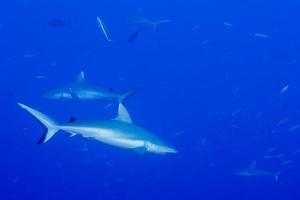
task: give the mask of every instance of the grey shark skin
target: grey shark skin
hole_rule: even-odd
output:
[[[45,143],[59,131],[69,132],[70,136],[80,135],[86,138],[91,138],[104,143],[114,146],[126,149],[131,149],[139,153],[149,152],[158,154],[177,153],[177,151],[162,140],[148,131],[132,123],[131,119],[125,107],[121,104],[119,104],[118,116],[114,119],[104,121],[84,122],[77,122],[65,124],[58,124],[50,118],[44,114],[38,111],[23,104],[18,103],[19,106],[27,111],[37,119],[40,123],[46,127],[47,131],[42,137],[38,143],[39,144]]]
[[[85,77],[84,72],[81,72],[75,82],[71,83],[66,86],[61,87],[51,91],[44,95],[45,98],[53,99],[58,100],[111,100],[116,99],[120,103],[124,101],[128,96],[132,95],[136,91],[131,91],[127,93],[122,94],[118,94],[111,91],[109,91],[90,85],[85,81]]]
[[[256,161],[253,161],[250,166],[236,173],[236,175],[241,176],[251,177],[260,176],[268,176],[272,177],[277,181],[279,181],[279,175],[282,173],[275,173],[260,169],[259,170],[256,166]]]
[[[171,22],[170,20],[158,20],[156,21],[146,17],[142,15],[141,11],[139,11],[139,14],[135,19],[131,20],[131,23],[135,24],[139,26],[144,25],[149,25],[153,27],[156,32],[157,32],[160,25]]]

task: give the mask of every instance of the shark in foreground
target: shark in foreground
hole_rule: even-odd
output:
[[[111,100],[115,99],[120,103],[127,99],[128,97],[136,92],[136,90],[131,91],[123,94],[114,93],[113,91],[109,90],[107,90],[93,86],[89,84],[85,81],[85,75],[83,71],[78,75],[78,76],[75,82],[72,83],[62,87],[60,87],[45,94],[44,97],[51,99],[60,100]]]
[[[157,32],[160,25],[171,22],[170,20],[159,20],[155,21],[142,15],[141,11],[139,11],[139,14],[135,19],[131,20],[131,23],[138,25],[138,26],[145,25],[147,26],[148,25],[153,27],[156,32]]]
[[[236,173],[236,175],[241,176],[251,177],[258,176],[268,176],[272,177],[277,181],[279,181],[279,177],[281,173],[275,173],[268,171],[263,170],[256,167],[256,161],[253,161],[250,166]]]
[[[133,123],[127,110],[120,102],[118,110],[118,116],[114,119],[104,121],[84,122],[76,122],[65,124],[59,124],[54,121],[49,117],[42,113],[21,103],[18,103],[19,106],[27,111],[37,119],[47,130],[38,142],[40,144],[47,142],[51,138],[59,131],[69,132],[70,136],[80,135],[86,138],[91,138],[110,145],[126,149],[130,149],[142,154],[146,152],[154,153],[158,154],[177,153],[177,150],[167,144],[162,140],[158,137],[154,135],[150,132],[138,126]]]

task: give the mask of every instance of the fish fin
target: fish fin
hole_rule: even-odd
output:
[[[72,115],[69,119],[70,120],[67,122],[72,123],[78,120],[74,117]]]
[[[41,144],[46,142],[52,137],[56,134],[55,133],[59,131],[59,129],[56,123],[50,118],[46,115],[38,111],[23,104],[22,103],[18,103],[19,106],[24,109],[37,119],[46,129],[45,133],[42,136],[38,142],[38,144]]]
[[[138,147],[133,149],[137,154],[142,155],[146,153],[147,151],[146,147],[142,146],[143,147]]]
[[[81,71],[76,80],[76,83],[84,83],[85,81],[85,75],[84,71]]]
[[[118,96],[118,100],[120,104],[124,103],[125,100],[127,100],[127,98],[136,93],[139,89],[140,88],[136,88],[136,89],[130,91],[126,93],[122,94]]]
[[[131,118],[127,110],[123,104],[121,102],[119,105],[118,112],[118,116],[114,119],[121,121],[129,123],[133,123],[132,122]]]
[[[158,32],[160,25],[167,23],[170,23],[172,21],[168,20],[162,20],[158,21],[153,23],[153,24],[155,32]]]

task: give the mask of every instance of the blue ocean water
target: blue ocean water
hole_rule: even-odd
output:
[[[58,199],[84,199],[88,200],[105,199],[202,199],[206,200],[225,199],[231,200],[264,199],[299,199],[300,135],[300,90],[299,39],[300,29],[298,25],[300,1],[291,0],[286,2],[266,0],[199,1],[193,0],[157,1],[69,1],[58,1],[16,0],[2,2],[0,10],[0,64],[1,68],[0,89],[1,144],[0,149],[0,199],[6,200],[15,199],[47,200]],[[21,102],[36,108],[61,122],[67,122],[72,115],[79,120],[110,119],[117,115],[117,103],[107,107],[108,101],[56,101],[43,98],[43,94],[53,88],[75,80],[80,71],[85,71],[86,78],[90,83],[119,92],[125,92],[135,88],[142,88],[124,103],[135,123],[151,131],[179,150],[177,154],[159,155],[147,153],[143,155],[77,136],[71,138],[61,131],[48,142],[42,145],[35,145],[45,130],[41,125],[16,104]],[[138,28],[129,21],[140,13],[152,19],[169,19],[170,23],[162,25],[156,33],[151,27],[143,26],[135,42],[128,42],[129,36]],[[255,160],[257,169],[279,175],[277,182],[273,176],[259,174],[237,175],[242,170],[248,168]],[[107,42],[96,21],[96,15],[103,19],[112,42]],[[64,22],[62,26],[48,24],[54,19]]]

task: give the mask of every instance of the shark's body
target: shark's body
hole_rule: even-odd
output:
[[[77,122],[66,124],[59,125],[47,116],[43,114],[38,111],[27,106],[19,103],[19,106],[26,110],[42,123],[47,129],[47,131],[40,140],[37,144],[41,144],[49,140],[54,134],[60,130],[69,133],[71,136],[80,135],[86,138],[91,138],[102,142],[111,145],[118,147],[127,149],[131,149],[137,152],[141,153],[148,152],[160,154],[173,153],[178,152],[173,148],[168,145],[163,141],[159,138],[148,131],[132,123],[131,119],[125,107],[121,103],[119,106],[118,117],[114,119],[104,121],[84,122]]]
[[[46,98],[58,100],[111,100],[115,99],[119,101],[119,102],[123,102],[127,97],[134,93],[134,91],[129,92],[124,94],[118,94],[111,91],[96,87],[86,83],[85,79],[84,72],[81,72],[75,82],[68,84],[67,85],[53,90],[44,95]]]
[[[158,20],[156,21],[146,17],[143,15],[142,15],[141,11],[140,11],[138,16],[135,19],[131,20],[131,23],[135,24],[139,26],[149,26],[153,27],[155,31],[158,31],[159,26],[165,23],[169,23],[171,21],[169,20]]]
[[[268,176],[273,177],[277,182],[279,179],[279,177],[280,173],[275,173],[268,171],[260,169],[259,170],[256,166],[256,161],[253,161],[250,166],[244,169],[243,169],[236,173],[236,175],[241,176],[251,177]]]

